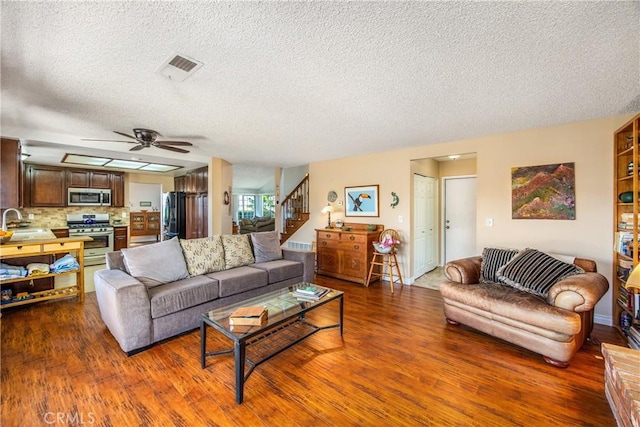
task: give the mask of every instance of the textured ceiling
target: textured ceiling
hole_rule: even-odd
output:
[[[192,2],[1,2],[1,43],[2,135],[22,138],[27,146],[41,142],[67,145],[77,152],[94,147],[129,158],[129,143],[84,143],[81,138],[119,139],[112,131],[130,132],[133,127],[153,128],[168,137],[190,140],[195,145],[189,155],[177,155],[151,147],[136,154],[168,159],[167,163],[202,162],[213,155],[235,164],[290,167],[315,161],[610,116],[640,111],[640,2]],[[172,81],[158,74],[156,69],[174,52],[204,62],[204,66],[185,82]]]

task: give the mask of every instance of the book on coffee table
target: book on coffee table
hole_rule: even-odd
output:
[[[268,317],[268,310],[264,307],[240,307],[230,314],[229,319],[229,324],[238,326],[239,325],[245,325],[249,326],[254,325],[262,325],[267,321]]]

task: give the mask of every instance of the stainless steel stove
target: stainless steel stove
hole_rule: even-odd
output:
[[[99,214],[85,213],[83,214],[71,214],[67,215],[67,225],[69,229],[69,237],[82,236],[87,236],[92,238],[93,240],[84,243],[84,261],[85,265],[97,265],[105,263],[105,253],[113,251],[113,246],[114,232],[112,227],[109,222],[109,214]]]

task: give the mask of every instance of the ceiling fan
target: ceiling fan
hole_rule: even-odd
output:
[[[138,151],[152,146],[166,150],[182,153],[189,153],[189,151],[181,148],[173,147],[176,146],[192,146],[192,143],[184,141],[161,141],[157,140],[158,136],[163,136],[158,132],[150,129],[134,128],[133,130],[134,136],[118,131],[114,131],[115,133],[134,140],[135,141],[123,140],[89,139],[81,139],[87,141],[95,141],[118,142],[134,143],[139,144],[128,151]]]

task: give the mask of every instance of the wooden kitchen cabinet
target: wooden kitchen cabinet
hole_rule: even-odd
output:
[[[25,170],[25,193],[23,197],[24,206],[31,207],[66,207],[67,192],[65,168],[44,165],[28,164]]]
[[[186,176],[180,176],[174,178],[174,191],[181,192],[186,192]]]
[[[113,246],[115,251],[128,247],[128,227],[124,226],[114,226],[114,239]]]
[[[383,225],[378,225],[376,231],[368,231],[365,224],[344,224],[352,228],[348,232],[338,228],[330,229],[316,229],[317,263],[317,273],[320,274],[358,283],[365,284],[374,250],[372,243],[376,240],[383,229]]]
[[[131,228],[130,232],[132,237],[137,236],[144,236],[155,235],[157,240],[161,232],[160,223],[161,219],[160,216],[160,212],[132,212],[130,215],[130,224]]]
[[[112,207],[124,207],[125,203],[125,199],[124,190],[125,186],[124,181],[124,173],[111,173],[111,189]]]
[[[1,138],[0,143],[0,209],[13,208],[17,208],[22,207],[22,174],[21,145],[19,140],[7,138]]]
[[[107,171],[80,170],[78,169],[67,169],[67,186],[71,188],[84,188],[107,189],[111,189],[111,179],[112,173]]]

